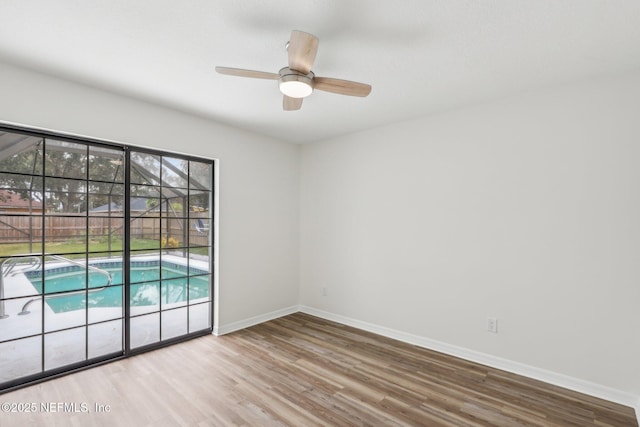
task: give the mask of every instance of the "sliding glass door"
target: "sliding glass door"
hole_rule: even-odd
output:
[[[186,334],[211,327],[211,240],[210,225],[212,221],[210,208],[212,165],[204,162],[131,150],[129,196],[131,217],[129,270],[130,336],[129,346],[133,349],[182,336]]]
[[[210,332],[212,327],[212,260],[211,210],[213,165],[211,161],[90,141],[86,141],[11,129],[0,129],[0,390],[108,359],[120,357],[197,334]]]

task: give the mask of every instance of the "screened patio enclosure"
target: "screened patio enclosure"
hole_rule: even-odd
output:
[[[100,142],[0,127],[0,390],[68,370],[133,353],[212,331],[212,214],[213,162],[209,160]]]

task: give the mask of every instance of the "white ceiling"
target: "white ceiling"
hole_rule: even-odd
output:
[[[211,118],[218,121],[291,142],[304,143],[462,106],[595,76],[640,70],[640,1],[632,0],[409,0],[399,1],[377,0],[343,1],[299,0],[295,1],[219,0],[0,0],[0,60]],[[285,45],[293,28],[319,36],[320,44],[314,68],[316,75],[365,82],[374,86],[368,98],[349,97],[318,91],[304,101],[301,111],[283,112],[277,82],[220,75],[213,70],[216,65],[276,72],[287,63]]]

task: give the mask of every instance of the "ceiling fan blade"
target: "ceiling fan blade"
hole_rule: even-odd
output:
[[[304,98],[293,98],[285,95],[283,98],[283,109],[286,111],[290,111],[299,110],[301,107]]]
[[[344,95],[366,97],[371,91],[371,86],[367,84],[332,78],[320,77],[315,77],[313,80],[315,89]]]
[[[259,71],[250,70],[234,68],[216,66],[215,69],[218,73],[227,75],[243,77],[256,78],[273,80],[277,80],[279,78],[279,74]]]
[[[307,74],[311,71],[318,49],[319,39],[311,34],[300,31],[292,30],[291,37],[288,46],[288,60],[289,68]]]

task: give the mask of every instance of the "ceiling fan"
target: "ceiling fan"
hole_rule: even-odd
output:
[[[310,96],[314,89],[345,95],[365,97],[371,92],[371,85],[333,78],[317,77],[311,70],[318,50],[319,39],[313,35],[302,31],[292,30],[290,41],[287,43],[288,57],[288,66],[280,69],[278,73],[274,73],[216,66],[216,71],[221,74],[244,77],[274,80],[278,80],[280,91],[284,94],[283,107],[285,111],[299,110],[305,97]]]

